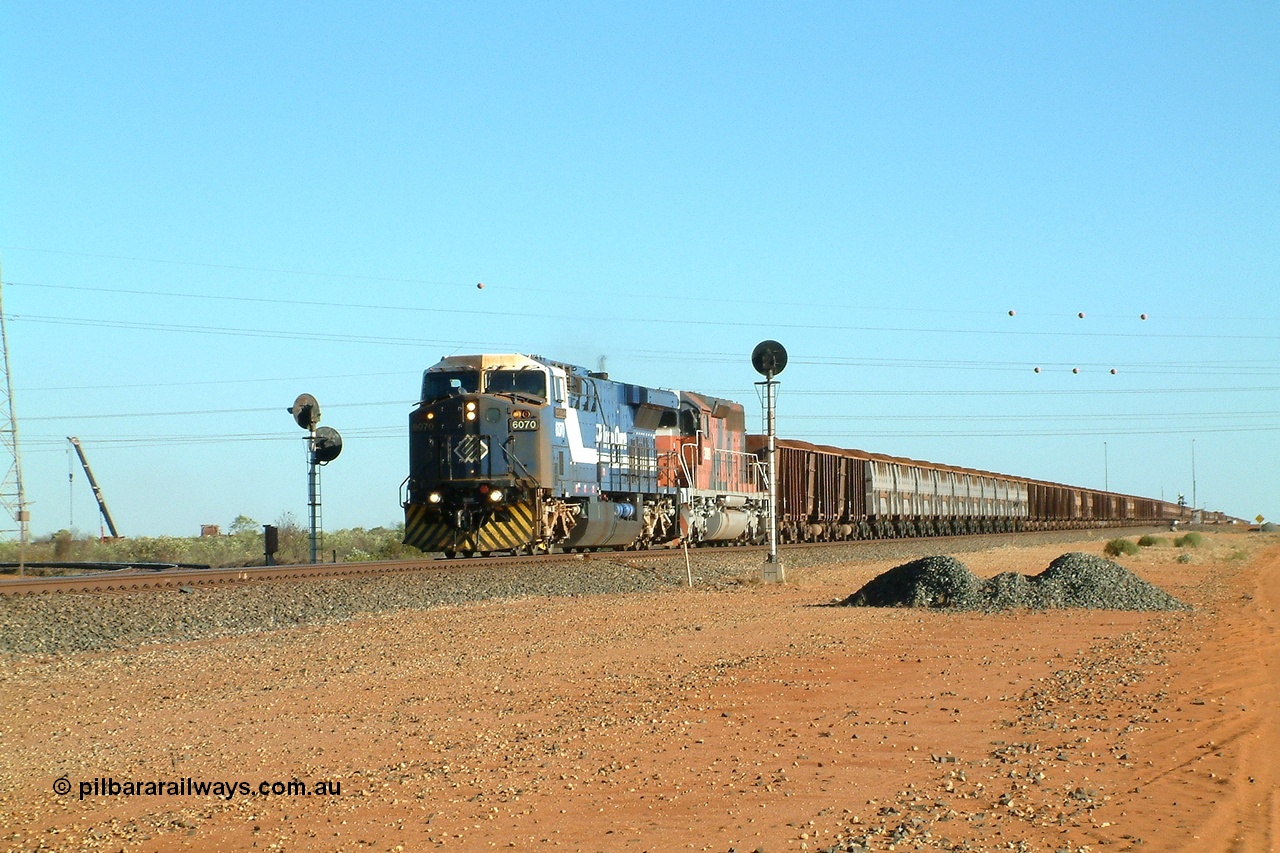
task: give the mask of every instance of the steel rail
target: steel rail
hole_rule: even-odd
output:
[[[507,557],[446,561],[427,558],[417,560],[285,565],[192,570],[188,569],[143,571],[126,570],[71,576],[10,578],[0,579],[0,595],[8,596],[56,593],[111,593],[179,590],[186,588],[267,581],[304,580],[374,576],[433,569],[481,568],[512,560]],[[528,561],[550,558],[564,560],[567,556],[558,554],[519,558]]]
[[[431,570],[450,573],[531,563],[613,559],[627,561],[680,556],[681,550],[676,547],[637,551],[592,551],[575,553],[563,552],[548,554],[459,558],[423,558],[410,560],[286,565],[208,569],[156,569],[145,571],[130,569],[73,576],[0,578],[0,596],[41,594],[158,592],[267,581],[339,579]],[[875,539],[820,541],[785,544],[785,550],[803,551],[812,548],[847,548],[851,550],[888,543],[937,543],[977,538],[1008,539],[1052,533],[1087,535],[1091,533],[1114,535],[1165,528],[1159,525],[1086,528],[1055,530],[976,533],[953,536],[901,537]],[[737,546],[691,548],[690,553],[709,557],[726,550],[737,552],[768,550],[764,545]]]

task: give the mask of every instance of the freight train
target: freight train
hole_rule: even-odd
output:
[[[423,373],[420,401],[409,417],[409,474],[400,487],[407,544],[446,556],[699,545],[761,543],[767,536],[769,514],[765,437],[747,434],[744,408],[740,403],[693,392],[652,388],[610,380],[607,374],[532,355],[488,354],[446,357]],[[777,440],[777,513],[780,542],[824,541],[1191,521],[1188,508],[1161,501],[790,440]]]

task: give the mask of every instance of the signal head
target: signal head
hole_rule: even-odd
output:
[[[776,341],[766,340],[757,345],[752,352],[751,361],[757,372],[766,376],[773,376],[781,373],[787,364],[787,353],[784,347]]]
[[[334,429],[330,427],[319,427],[315,433],[314,453],[316,464],[326,464],[339,456],[342,449],[342,440],[340,434]]]
[[[300,427],[309,430],[314,429],[320,420],[320,408],[317,400],[311,394],[301,394],[296,399],[293,405],[289,410]]]

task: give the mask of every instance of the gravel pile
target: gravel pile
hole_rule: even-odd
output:
[[[1190,610],[1189,606],[1135,575],[1116,563],[1101,557],[1080,553],[1068,553],[1054,560],[1046,570],[1033,579],[1037,582],[1036,597],[1027,605],[1042,608],[1084,608],[1141,611]]]
[[[927,607],[989,611],[1024,608],[1035,609],[1081,608],[1140,611],[1190,610],[1188,606],[1114,562],[1100,557],[1076,552],[1057,557],[1041,574],[1032,577],[1008,571],[982,582],[964,564],[954,558],[943,556],[925,557],[891,569],[869,582],[840,603],[847,606],[900,607]]]
[[[930,556],[898,566],[876,577],[842,603],[853,606],[890,607],[951,607],[959,609],[975,609],[980,601],[979,590],[982,582],[959,561],[949,556]]]

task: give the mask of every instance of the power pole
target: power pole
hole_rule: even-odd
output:
[[[1191,460],[1192,492],[1192,520],[1196,521],[1196,514],[1198,510],[1198,501],[1196,489],[1196,468],[1195,445],[1194,437],[1191,442]]]
[[[4,382],[0,394],[0,442],[5,448],[11,463],[4,478],[0,483],[0,500],[18,525],[19,537],[19,575],[24,575],[26,546],[29,540],[29,513],[26,503],[21,470],[17,419],[14,411],[10,361],[3,305],[3,275],[0,271],[0,356],[3,360]]]

